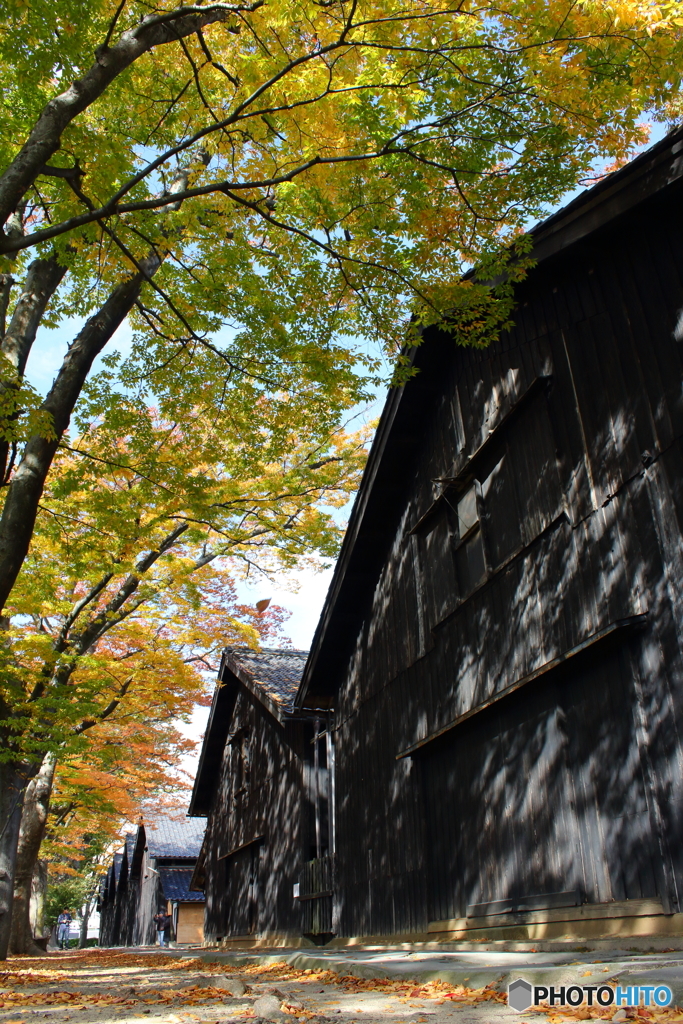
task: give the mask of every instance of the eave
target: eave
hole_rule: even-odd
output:
[[[325,707],[331,703],[385,561],[407,485],[410,459],[418,444],[415,426],[430,395],[438,384],[438,351],[444,351],[444,336],[430,328],[420,346],[407,354],[412,365],[421,371],[404,386],[390,390],[381,418],[315,634],[296,700],[297,708]],[[683,129],[677,129],[619,170],[612,173],[532,229],[533,247],[531,254],[537,265],[549,263],[634,211],[656,195],[673,197],[683,183]],[[429,373],[436,362],[434,377]],[[451,340],[450,351],[456,349]]]

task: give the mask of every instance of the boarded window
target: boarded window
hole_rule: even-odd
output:
[[[477,486],[473,485],[457,499],[447,494],[420,534],[420,561],[422,569],[422,587],[426,608],[426,624],[429,629],[440,622],[466,598],[485,576],[486,570],[481,524],[480,503]]]
[[[469,477],[457,479],[448,487],[419,532],[419,553],[427,629],[440,622],[486,578],[487,570],[493,572],[513,554],[532,542],[558,516],[563,504],[554,438],[545,395],[539,391],[507,422],[494,432],[484,451],[469,466]]]
[[[481,481],[481,498],[486,517],[484,527],[487,552],[491,568],[495,568],[516,551],[532,542],[558,515],[562,507],[562,497],[554,438],[545,395],[539,394],[525,406],[503,430],[479,469],[478,477]]]
[[[454,506],[457,525],[455,558],[460,598],[465,596],[484,578],[486,571],[480,519],[479,502],[476,485],[472,485]]]
[[[248,730],[240,730],[233,738],[231,742],[232,748],[232,786],[233,800],[236,804],[247,794],[251,779],[251,738]]]
[[[426,528],[419,538],[419,549],[422,572],[422,587],[425,603],[425,625],[428,630],[440,621],[457,606],[458,596],[453,551],[453,527],[447,506],[442,505],[431,518]]]

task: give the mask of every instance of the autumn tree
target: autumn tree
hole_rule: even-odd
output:
[[[46,818],[40,860],[33,875],[33,885],[20,886],[19,902],[31,900],[31,925],[35,913],[37,932],[42,935],[45,927],[53,925],[64,906],[81,909],[81,945],[85,945],[89,915],[93,910],[100,884],[111,858],[111,852],[127,833],[133,832],[149,805],[182,818],[186,807],[189,782],[180,768],[182,757],[194,751],[195,743],[179,732],[175,721],[153,715],[145,720],[128,711],[125,716],[111,718],[89,733],[80,750],[72,750],[61,758],[54,776],[50,804],[41,808]],[[193,706],[189,693],[185,708],[177,709],[179,718],[185,718]],[[40,955],[43,951],[30,940],[22,951]],[[14,888],[25,864],[20,856]],[[13,919],[13,943],[16,938]]]
[[[25,791],[14,883],[11,952],[35,952],[28,920],[31,883],[48,821],[52,790],[59,765],[63,778],[77,760],[92,764],[97,751],[103,775],[103,735],[124,750],[132,771],[145,778],[155,774],[146,763],[173,720],[189,715],[205,693],[206,673],[218,668],[217,653],[228,644],[254,644],[277,633],[282,614],[274,607],[263,613],[238,602],[234,582],[236,571],[266,573],[299,560],[302,550],[333,554],[339,529],[331,515],[334,506],[345,503],[355,486],[364,461],[362,438],[340,432],[321,437],[317,424],[291,401],[279,412],[264,400],[241,411],[226,405],[208,428],[200,408],[176,406],[176,422],[160,422],[154,410],[144,411],[120,394],[109,416],[88,419],[88,401],[81,407],[82,433],[61,448],[39,510],[33,544],[7,608],[2,696],[15,715],[5,722],[5,755],[23,767]],[[99,391],[95,385],[86,395],[101,410]],[[216,445],[229,423],[232,438]],[[137,433],[128,435],[130,419],[135,418]],[[145,757],[144,737],[148,729],[150,749]],[[260,447],[250,437],[257,430]]]
[[[188,721],[195,706],[207,703],[207,675],[214,676],[225,644],[253,644],[275,638],[279,646],[283,641],[278,629],[283,612],[271,606],[265,613],[238,603],[231,575],[221,566],[199,567],[189,589],[164,580],[163,593],[151,574],[143,585],[159,587],[155,598],[135,601],[136,608],[126,607],[126,622],[110,622],[108,630],[95,638],[85,654],[79,652],[77,633],[67,646],[68,680],[62,675],[60,685],[69,687],[68,697],[54,702],[55,713],[48,722],[41,722],[41,700],[35,696],[35,686],[25,702],[33,756],[45,748],[38,771],[28,781],[24,797],[15,872],[10,943],[11,953],[37,953],[30,925],[30,896],[39,858],[49,858],[58,847],[55,837],[61,834],[66,860],[74,859],[75,834],[116,835],[123,820],[135,821],[144,801],[157,800],[162,793],[175,794],[183,787],[176,770],[180,759],[195,746],[176,729],[178,721]],[[51,649],[30,672],[31,629],[19,621],[15,649],[27,652],[25,666],[34,678],[50,669],[55,680],[54,641],[66,618],[55,612],[40,617],[43,630],[52,635]]]
[[[24,805],[15,883],[10,950],[42,956],[42,949],[33,941],[34,917],[38,935],[55,922],[64,905],[81,909],[83,939],[87,936],[87,920],[113,845],[121,841],[122,834],[133,829],[147,801],[179,811],[179,801],[187,798],[187,783],[176,774],[181,757],[195,746],[167,719],[142,721],[129,714],[122,719],[110,719],[89,733],[80,750],[71,750],[53,765],[47,758],[29,785]],[[43,833],[39,860],[32,867],[25,851],[34,843],[37,828]],[[47,787],[48,772],[52,776]]]
[[[619,158],[638,140],[640,112],[670,98],[680,57],[680,2],[653,5],[645,0],[442,0],[259,0],[181,5],[171,0],[7,0],[0,16],[0,57],[3,79],[0,149],[0,351],[4,357],[0,386],[0,478],[4,496],[0,525],[0,609],[7,604],[28,553],[48,476],[94,362],[127,317],[135,333],[131,356],[112,370],[131,392],[153,394],[163,422],[173,423],[176,404],[202,405],[209,425],[229,394],[247,403],[274,402],[282,411],[300,395],[332,426],[361,393],[375,353],[353,341],[383,342],[392,358],[404,340],[407,316],[415,331],[449,311],[449,322],[459,342],[483,343],[510,312],[510,288],[484,284],[523,253],[522,228],[577,182],[599,156]],[[23,786],[40,757],[21,767],[9,758],[0,767],[0,948],[2,955]],[[24,374],[39,329],[76,317],[82,321],[45,400],[32,393]],[[11,630],[6,641],[4,729],[14,730],[24,713],[8,699],[22,688],[13,675]],[[107,409],[113,391],[112,379],[100,381],[99,402]],[[461,283],[462,271],[477,265],[481,277]],[[144,411],[128,432],[145,431]],[[243,446],[263,444],[257,428]]]
[[[407,6],[394,0],[258,0],[185,6],[106,0],[15,2],[6,4],[0,37],[4,92],[0,185],[0,253],[7,262],[2,295],[10,319],[5,338],[6,492],[0,527],[0,607],[5,604],[27,551],[45,478],[93,361],[130,313],[141,335],[134,362],[162,390],[165,377],[192,387],[197,376],[255,378],[276,389],[314,380],[334,403],[334,388],[354,386],[345,334],[358,332],[396,343],[408,310],[422,323],[473,299],[476,288],[459,284],[463,268],[490,262],[529,220],[571,187],[601,153],[619,157],[638,137],[639,112],[668,96],[678,49],[679,3],[628,2],[417,0]],[[39,323],[67,313],[87,316],[41,409],[43,425],[19,386]],[[476,316],[461,321],[478,341],[482,318],[476,301]],[[236,329],[227,341],[214,336],[226,323]],[[9,476],[14,444],[24,446]]]

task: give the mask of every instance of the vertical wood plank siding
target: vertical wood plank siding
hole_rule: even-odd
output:
[[[123,853],[116,853],[101,887],[98,902],[100,913],[100,932],[99,945],[104,946],[128,946],[152,944],[158,939],[153,917],[159,911],[167,909],[169,900],[185,898],[178,893],[182,887],[181,878],[188,880],[196,862],[204,829],[192,825],[188,826],[181,820],[150,815],[146,825],[139,823],[136,833],[126,835]],[[173,892],[165,894],[161,881],[161,874],[168,869],[178,869]],[[198,910],[202,910],[201,900],[192,900]],[[159,853],[158,857],[150,853],[150,848]]]
[[[672,339],[678,311],[683,305],[683,224],[679,192],[657,197],[537,267],[519,290],[515,326],[486,351],[464,350],[434,331],[418,352],[419,375],[406,386],[421,395],[411,451],[394,456],[396,481],[386,509],[387,552],[362,620],[338,647],[335,737],[337,764],[337,912],[343,935],[424,932],[429,920],[465,916],[470,904],[576,889],[588,903],[661,896],[666,909],[678,910],[683,877],[683,718],[683,348]],[[488,572],[483,584],[467,578],[456,549],[456,508],[472,454],[488,441],[470,476],[481,484],[481,535]],[[608,626],[644,614],[644,629],[618,632],[402,760],[395,756]],[[291,770],[283,752],[262,753],[271,776]],[[539,377],[547,378],[499,430],[497,426]],[[437,505],[444,477],[457,481]],[[261,816],[285,820],[274,802]],[[213,932],[226,911],[210,909]],[[223,848],[238,843],[241,835],[222,836]],[[425,526],[409,533],[433,505]]]
[[[312,860],[304,865],[300,877],[301,930],[304,935],[329,939],[334,934],[333,919],[334,861],[332,856],[325,856]]]
[[[232,714],[230,732],[221,763],[208,821],[205,843],[206,857],[206,884],[205,939],[212,942],[230,937],[301,932],[301,909],[292,892],[301,868],[310,855],[310,788],[304,775],[304,723],[295,721],[279,725],[258,700],[244,688],[239,688]],[[236,791],[238,774],[235,762],[236,750],[230,738],[247,731],[250,739],[250,776],[240,793]]]

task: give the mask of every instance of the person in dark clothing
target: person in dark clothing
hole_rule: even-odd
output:
[[[57,941],[60,949],[68,948],[69,936],[72,919],[71,913],[67,910],[63,910],[60,914],[57,921]]]
[[[168,947],[170,943],[170,937],[172,918],[165,911],[161,911],[154,916],[154,920],[157,931],[158,942],[160,947]]]

